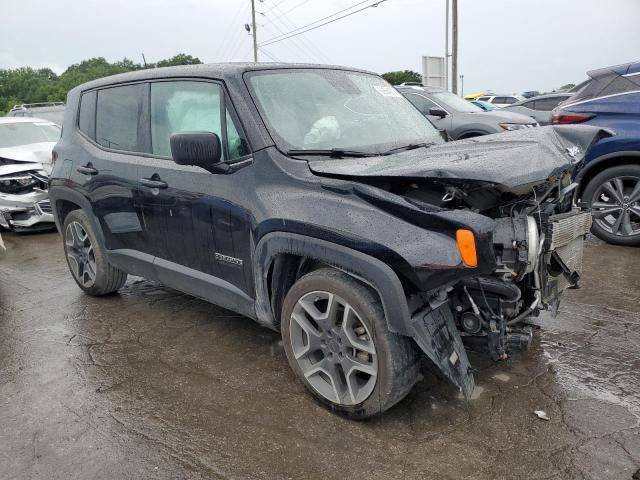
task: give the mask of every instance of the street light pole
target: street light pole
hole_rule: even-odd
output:
[[[452,70],[451,81],[452,79],[452,92],[457,95],[458,92],[457,84],[458,78],[458,0],[452,0]]]
[[[448,92],[449,88],[449,20],[450,4],[450,0],[446,0],[445,5],[446,10],[445,19],[445,57],[444,55],[445,63],[445,88]]]
[[[256,27],[255,10],[255,0],[251,0],[252,20],[252,25],[253,47],[253,52],[254,62],[258,63],[258,58],[257,35]]]

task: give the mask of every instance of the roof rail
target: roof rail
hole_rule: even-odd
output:
[[[12,110],[17,109],[21,109],[37,107],[54,106],[60,106],[65,105],[65,102],[40,102],[36,103],[30,103],[16,104],[12,109]]]

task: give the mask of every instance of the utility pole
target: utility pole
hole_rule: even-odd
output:
[[[251,0],[252,20],[252,26],[253,46],[253,50],[254,62],[258,63],[258,58],[257,35],[256,27],[255,6],[255,0]]]
[[[452,91],[455,95],[458,93],[457,82],[458,84],[458,0],[452,0],[452,71],[451,79],[452,81]]]
[[[444,58],[445,62],[445,90],[449,91],[449,44],[449,27],[450,19],[449,21],[450,4],[450,0],[445,0],[446,15],[445,16],[445,53]]]

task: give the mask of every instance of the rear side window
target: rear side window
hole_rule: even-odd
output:
[[[560,102],[567,97],[552,97],[548,98],[540,99],[535,102],[535,110],[544,111],[552,111]]]
[[[518,99],[514,97],[502,97],[501,100],[503,101],[498,101],[496,99],[494,103],[513,104],[518,102]]]
[[[145,84],[134,84],[99,90],[97,94],[96,121],[95,141],[105,147],[125,151],[138,152],[142,151],[142,134],[141,121],[143,96],[145,91]]]
[[[221,114],[223,92],[220,86],[214,83],[193,81],[168,81],[151,83],[151,133],[152,153],[156,155],[171,157],[170,138],[171,134],[178,132],[209,132],[217,134],[223,143],[224,160],[233,160],[249,153],[246,141],[227,110],[224,120]],[[225,123],[226,131],[222,132]]]
[[[92,139],[95,139],[95,119],[97,91],[92,91],[82,95],[81,97],[78,124],[79,130]]]

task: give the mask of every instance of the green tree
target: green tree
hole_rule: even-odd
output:
[[[403,71],[395,71],[384,73],[383,72],[382,76],[385,80],[393,85],[398,85],[405,82],[415,82],[422,83],[422,78],[420,74],[414,71],[410,70],[405,70]]]
[[[573,83],[569,83],[562,86],[561,86],[559,90],[563,91],[567,91],[575,87],[577,85]]]
[[[59,76],[49,68],[35,69],[24,67],[13,69],[0,69],[0,117],[17,104],[42,102],[65,101],[68,91],[81,84],[92,80],[116,74],[143,69],[143,66],[127,58],[111,63],[102,57],[94,57],[70,66]],[[180,53],[170,58],[161,60],[154,64],[148,64],[148,68],[169,66],[198,64],[202,63],[200,59],[184,53]]]
[[[202,62],[199,58],[189,55],[180,53],[169,59],[161,60],[154,65],[157,67],[161,67],[174,66],[185,65],[202,64]]]

